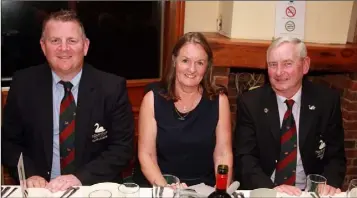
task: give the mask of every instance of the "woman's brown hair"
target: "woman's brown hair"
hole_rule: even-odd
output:
[[[175,94],[175,89],[176,71],[174,66],[176,58],[177,58],[178,54],[183,46],[188,43],[200,44],[205,51],[207,55],[208,59],[207,68],[205,72],[204,76],[200,84],[202,86],[204,95],[208,96],[210,100],[214,99],[218,94],[222,93],[226,93],[225,88],[216,86],[212,82],[212,77],[213,53],[206,39],[202,33],[196,32],[190,32],[183,35],[177,42],[174,47],[172,51],[172,58],[171,65],[166,67],[165,76],[162,78],[161,85],[166,91],[160,95],[164,97],[169,100],[177,101],[180,98]]]

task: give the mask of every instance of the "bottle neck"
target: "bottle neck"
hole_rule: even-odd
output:
[[[226,174],[217,174],[216,179],[216,190],[219,191],[226,191],[227,187],[227,185],[228,175]]]

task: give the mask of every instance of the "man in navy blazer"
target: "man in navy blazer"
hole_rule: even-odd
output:
[[[344,147],[344,133],[341,114],[340,95],[330,88],[315,84],[303,78],[309,71],[310,61],[305,44],[298,39],[286,37],[282,37],[275,40],[268,49],[267,54],[268,75],[270,83],[247,92],[237,99],[237,118],[235,142],[235,163],[236,179],[240,181],[243,189],[270,188],[293,195],[300,195],[302,190],[306,188],[306,179],[309,174],[320,174],[328,180],[323,193],[332,195],[339,192],[344,180],[346,169],[346,161]],[[283,128],[284,120],[289,120],[291,115],[295,120],[295,124]],[[293,152],[289,153],[281,146],[283,141],[285,148],[291,142],[296,142],[289,148],[294,147]],[[285,103],[286,100],[295,101],[290,111]],[[282,166],[289,168],[290,172],[283,172]],[[284,181],[277,179],[277,172]],[[289,139],[296,133],[296,138]]]
[[[53,191],[63,190],[71,186],[80,185],[90,185],[101,182],[121,182],[121,171],[128,165],[133,153],[134,120],[126,86],[126,82],[124,78],[100,71],[88,64],[84,63],[84,56],[88,53],[89,41],[86,37],[83,26],[73,11],[60,11],[50,15],[44,22],[42,36],[40,41],[41,47],[48,63],[19,71],[14,74],[3,115],[2,142],[2,162],[5,167],[9,168],[11,175],[17,179],[17,164],[21,153],[23,153],[24,163],[28,187],[46,187]],[[60,81],[70,82],[73,86],[71,91],[76,104],[76,110],[73,114],[75,118],[74,137],[74,170],[68,174],[62,175],[59,152],[59,112],[61,101],[64,96],[64,88]]]

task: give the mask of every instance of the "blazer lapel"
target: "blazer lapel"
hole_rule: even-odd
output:
[[[51,71],[48,65],[44,65],[43,73],[39,74],[36,89],[34,89],[34,95],[36,98],[38,109],[37,107],[39,117],[38,118],[41,123],[41,129],[45,154],[46,161],[50,168],[52,166],[53,146],[53,107],[52,84],[52,76]]]
[[[83,71],[79,85],[78,96],[77,108],[76,112],[75,141],[75,149],[76,147],[75,159],[76,167],[79,167],[86,146],[88,133],[91,132],[90,127],[90,120],[95,100],[95,95],[96,91],[94,82],[95,80],[95,76],[93,76],[92,69],[90,65],[84,65]]]
[[[302,88],[301,103],[300,114],[299,129],[298,134],[299,132],[299,147],[302,148],[304,144],[309,132],[313,122],[316,117],[317,117],[315,107],[316,109],[316,102],[314,99],[313,91],[309,85],[310,82],[304,81]]]
[[[265,94],[268,96],[266,105],[267,104],[266,108],[262,109],[267,116],[270,124],[270,129],[272,133],[273,136],[278,144],[276,145],[280,145],[280,124],[279,113],[277,104],[277,100],[275,92],[269,87],[267,91],[269,93]]]

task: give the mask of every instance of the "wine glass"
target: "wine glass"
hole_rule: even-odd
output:
[[[348,198],[357,197],[357,179],[352,179],[349,184],[348,189],[346,193]]]
[[[164,174],[163,176],[166,182],[166,184],[164,185],[154,182],[152,192],[152,197],[155,198],[170,197],[175,198],[179,198],[180,196],[180,182],[179,178],[173,175],[168,174]]]
[[[307,176],[307,181],[305,190],[306,192],[315,193],[317,195],[322,194],[324,191],[326,184],[327,180],[324,176],[316,174],[311,174]]]
[[[119,192],[121,196],[122,197],[126,198],[131,197],[140,197],[140,188],[138,184],[132,183],[125,183],[121,184],[118,188]]]

